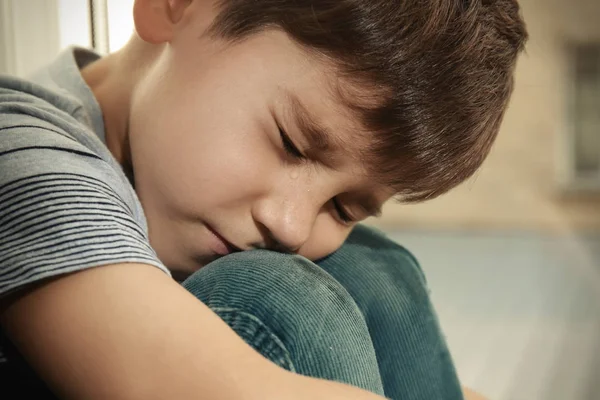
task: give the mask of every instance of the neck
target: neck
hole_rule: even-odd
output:
[[[133,173],[131,161],[131,153],[129,143],[129,119],[132,95],[137,85],[151,66],[162,50],[161,46],[151,45],[134,36],[122,50],[108,55],[85,67],[81,72],[84,79],[94,94],[101,108],[104,120],[106,145],[116,159],[122,166],[129,179],[133,182]]]

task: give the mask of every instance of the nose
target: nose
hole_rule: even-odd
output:
[[[288,252],[296,252],[306,243],[310,236],[314,226],[320,207],[316,204],[315,199],[311,199],[309,195],[301,195],[296,191],[284,197],[270,196],[257,201],[254,205],[253,210],[253,218],[263,232],[265,246],[273,250]]]

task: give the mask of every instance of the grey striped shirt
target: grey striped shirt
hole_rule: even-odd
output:
[[[151,264],[169,273],[150,246],[144,214],[136,194],[119,165],[104,144],[104,125],[100,108],[91,91],[81,76],[79,69],[99,57],[88,50],[71,48],[63,52],[54,62],[27,81],[0,75],[0,296],[46,278],[98,266],[128,262]],[[7,360],[0,347],[0,362]]]

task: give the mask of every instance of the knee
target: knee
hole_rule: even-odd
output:
[[[311,329],[316,329],[315,324],[326,325],[332,327],[341,323],[355,324],[360,322],[363,317],[353,299],[344,287],[330,275],[318,266],[302,257],[260,250],[233,254],[222,258],[206,266],[184,282],[184,287],[213,309],[224,308],[251,311],[257,318],[271,321],[271,325],[277,324],[287,331],[291,328],[299,329],[304,326],[311,325]]]
[[[208,265],[184,282],[185,287],[214,311],[248,343],[267,358],[284,368],[306,375],[344,382],[382,394],[382,386],[373,345],[366,322],[355,301],[341,284],[321,268],[305,258],[265,251],[253,251],[229,255]]]
[[[429,291],[425,277],[417,260],[407,249],[399,245],[380,232],[372,228],[359,225],[354,230],[342,248],[335,253],[319,261],[319,266],[331,275],[347,289],[363,312],[368,318],[380,313],[382,319],[390,314],[397,315],[407,315],[408,311],[417,313],[424,308],[429,307]]]

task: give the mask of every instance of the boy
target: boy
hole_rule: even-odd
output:
[[[515,0],[431,0],[425,1],[375,0],[297,1],[284,0],[136,0],[134,10],[136,34],[123,50],[103,58],[82,49],[69,49],[30,82],[11,78],[0,80],[0,285],[4,360],[2,374],[19,393],[50,396],[45,384],[61,399],[202,399],[375,399],[377,394],[396,399],[458,399],[462,397],[451,360],[430,304],[422,274],[411,255],[376,232],[356,225],[394,195],[405,201],[422,201],[446,192],[472,175],[489,152],[510,96],[514,65],[527,35]]]

